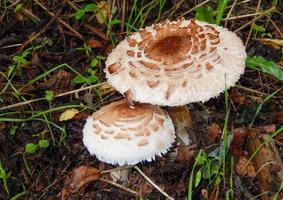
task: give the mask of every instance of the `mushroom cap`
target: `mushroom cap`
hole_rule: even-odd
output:
[[[131,109],[125,100],[121,100],[102,107],[99,111],[95,112],[92,116],[88,117],[83,130],[83,142],[90,154],[94,154],[100,160],[109,163],[122,165],[126,164],[133,165],[144,160],[151,161],[155,159],[155,155],[160,155],[166,153],[171,146],[175,139],[175,132],[173,123],[168,114],[157,106],[142,104],[136,104],[135,109]]]
[[[227,88],[232,87],[244,72],[246,55],[245,48],[241,40],[232,32],[225,28],[199,21],[184,19],[172,22],[168,21],[147,27],[133,34],[121,42],[109,55],[107,59],[105,71],[108,82],[117,90],[121,93],[131,96],[132,100],[144,103],[148,103],[156,105],[177,106],[199,101],[205,102],[212,97],[215,97],[225,90],[225,83]]]

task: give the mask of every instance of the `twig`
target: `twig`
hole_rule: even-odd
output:
[[[121,189],[126,191],[136,196],[139,196],[138,192],[135,191],[129,188],[125,187],[122,185],[111,181],[103,178],[97,178],[101,181],[106,182]]]
[[[74,29],[68,24],[64,21],[58,17],[56,17],[60,23],[70,30],[72,32],[81,39],[83,40],[83,36],[77,31]],[[54,17],[55,15],[55,14],[51,12],[42,4],[37,0],[34,0],[35,3],[39,6],[51,16]]]
[[[179,16],[180,17],[181,17],[191,12],[197,8],[202,6],[210,1],[211,0],[207,0],[203,2],[192,8]]]
[[[114,171],[126,169],[129,169],[133,167],[134,166],[121,166],[123,167],[112,168],[114,169],[104,170],[99,173],[101,174],[105,174],[110,173]]]
[[[106,82],[102,82],[104,83],[101,83],[93,85],[78,89],[59,94],[54,96],[54,98],[65,96],[71,94],[82,91],[90,89],[94,89],[95,88],[103,85],[107,83]],[[9,109],[21,106],[35,102],[43,100],[45,100],[45,98],[36,98],[38,99],[34,99],[23,102],[21,102],[14,104],[2,107],[0,107],[0,111],[3,110]]]
[[[246,40],[245,45],[247,46],[248,43],[252,33],[254,24],[255,24],[255,20],[251,25],[248,35],[247,39]],[[259,0],[257,5],[256,12],[257,13],[259,9],[261,4],[261,0]]]
[[[234,0],[234,1],[230,10],[229,11],[225,20],[225,24],[224,27],[227,27],[228,21],[231,14],[237,2],[237,0]]]
[[[244,28],[248,26],[263,16],[264,16],[268,13],[275,10],[275,7],[274,7],[270,8],[271,9],[264,11],[266,12],[263,12],[258,16],[254,18],[254,19],[247,23],[243,25],[234,31],[236,33],[243,29]]]
[[[273,25],[277,31],[280,35],[283,40],[283,35],[279,28],[278,27],[272,19],[270,20]]]
[[[37,38],[47,30],[50,25],[54,22],[57,17],[57,16],[59,13],[58,11],[47,24],[36,34],[23,44],[22,45],[17,52],[19,52],[23,49],[30,43]]]
[[[262,12],[257,12],[259,13],[253,13],[242,15],[230,17],[229,18],[227,17],[222,20],[233,20],[245,18],[250,17],[257,16],[262,14]]]
[[[170,200],[174,200],[174,198],[170,196],[157,185],[147,176],[136,166],[133,167],[152,185],[153,186],[168,199]]]
[[[92,32],[99,36],[101,38],[105,40],[106,41],[108,40],[107,35],[102,31],[96,28],[90,24],[86,22],[84,22],[84,26]]]

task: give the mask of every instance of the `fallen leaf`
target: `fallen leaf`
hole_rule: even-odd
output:
[[[210,199],[209,198],[208,195],[208,193],[207,189],[201,189],[201,197],[206,200]]]
[[[72,109],[68,109],[61,114],[59,120],[60,121],[66,121],[72,119],[75,115],[79,113],[79,111],[77,109],[73,108]]]
[[[0,122],[0,131],[2,131],[6,126],[5,122]]]
[[[87,46],[91,48],[101,48],[103,46],[101,42],[97,40],[93,39],[89,39],[87,43]]]
[[[255,177],[256,173],[252,162],[249,162],[248,166],[247,164],[248,160],[248,156],[246,155],[242,155],[238,160],[235,167],[235,170],[239,176]]]
[[[259,126],[255,127],[255,129],[259,129],[261,131],[265,133],[272,133],[276,131],[276,127],[275,124],[271,124],[267,125]]]
[[[98,179],[99,177],[99,170],[93,167],[85,166],[81,166],[74,169],[71,174],[68,175],[65,180],[64,187],[61,192],[61,200],[65,200],[71,192],[72,193],[76,193],[84,186],[89,183]]]
[[[105,49],[106,50],[104,50],[106,54],[110,54],[111,53],[113,49],[113,45],[112,44],[108,44]]]
[[[231,153],[236,157],[240,157],[244,152],[242,148],[247,135],[246,129],[242,128],[238,128],[233,130],[234,135],[233,138],[230,148]]]
[[[117,91],[109,84],[103,84],[100,88],[99,90],[102,96],[103,95],[107,95],[111,93]]]
[[[246,97],[246,95],[239,92],[238,90],[234,89],[233,89],[231,94],[229,95],[231,100],[235,103],[238,103],[243,105],[244,104],[250,103],[249,102]]]
[[[220,139],[222,132],[222,130],[219,124],[215,123],[212,123],[212,124],[208,126],[207,135],[207,136],[209,143],[214,143],[215,141]]]
[[[104,24],[108,13],[108,5],[107,1],[100,1],[97,5],[97,7],[99,10],[96,15],[96,17],[97,21],[101,24]]]
[[[283,124],[283,112],[280,112],[276,114],[276,118],[279,123],[282,124]]]
[[[68,72],[64,70],[59,70],[59,71],[46,81],[43,83],[41,83],[38,85],[39,89],[48,89],[52,88],[52,91],[54,91],[54,94],[58,94],[72,90],[73,86],[73,80],[72,82],[73,76],[73,75]]]
[[[187,106],[182,106],[178,107],[174,107],[168,108],[168,113],[172,120],[176,129],[176,134],[185,145],[190,145],[192,142],[191,138],[189,138],[189,134],[187,130],[192,127],[192,124],[190,112]]]
[[[114,171],[110,172],[110,176],[111,176],[113,182],[119,182],[123,184],[123,185],[127,183],[129,183],[128,177],[130,172],[130,169],[126,168],[124,169],[118,169]]]
[[[265,44],[272,46],[274,48],[280,48],[280,45],[282,48],[283,44],[283,40],[281,39],[272,39],[265,38],[261,39],[258,39]]]
[[[179,161],[189,161],[194,159],[196,152],[197,147],[196,145],[192,145],[190,146],[181,146],[177,147],[177,153],[176,160]]]

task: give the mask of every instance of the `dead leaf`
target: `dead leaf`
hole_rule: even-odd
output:
[[[0,131],[2,131],[6,126],[5,122],[0,122]]]
[[[250,103],[249,102],[246,97],[246,95],[239,92],[238,90],[234,89],[230,95],[231,100],[235,103],[238,103],[243,105],[244,104]]]
[[[179,146],[177,149],[177,155],[176,160],[179,161],[189,161],[194,159],[196,152],[196,150],[197,146],[195,145],[191,145],[193,146]]]
[[[230,146],[230,150],[232,154],[236,157],[239,157],[244,154],[244,152],[242,148],[247,135],[246,129],[242,128],[236,128],[238,129],[234,129],[233,132],[234,134],[233,139]]]
[[[101,48],[103,46],[101,42],[97,40],[93,39],[89,39],[87,43],[87,46],[91,48]]]
[[[176,129],[176,134],[181,140],[185,145],[190,145],[192,142],[191,138],[189,138],[189,134],[187,130],[192,127],[192,124],[190,112],[187,106],[180,106],[178,107],[172,107],[168,108],[168,113],[172,120]]]
[[[266,44],[272,46],[273,48],[277,48],[277,49],[283,46],[283,40],[281,39],[272,39],[265,38],[261,39],[258,39],[264,44]]]
[[[277,113],[276,117],[278,122],[281,124],[283,124],[283,112],[278,112],[280,113]]]
[[[276,127],[275,124],[270,124],[268,125],[258,126],[254,128],[257,129],[265,133],[272,133],[276,131]]]
[[[40,83],[38,86],[39,89],[48,89],[52,88],[52,91],[54,91],[54,94],[58,94],[72,90],[73,86],[72,83],[72,74],[69,73],[64,70],[59,70],[59,71],[46,81],[44,83]]]
[[[215,123],[212,123],[212,124],[208,126],[207,135],[207,136],[209,143],[213,143],[217,140],[219,140],[221,136],[222,130],[219,124]]]
[[[66,177],[64,187],[61,192],[61,200],[65,200],[71,192],[72,193],[76,193],[84,186],[89,183],[98,179],[100,175],[99,172],[101,172],[97,169],[93,167],[85,166],[81,166],[74,169],[71,174],[70,174]]]
[[[72,119],[75,115],[79,113],[79,110],[78,110],[74,108],[70,109],[68,109],[63,112],[60,116],[59,121],[66,121]]]
[[[113,45],[112,44],[108,44],[105,49],[106,50],[104,50],[106,54],[110,54],[111,53],[113,49]]]
[[[100,88],[99,90],[102,96],[103,95],[107,95],[111,93],[117,91],[109,84],[103,84]]]
[[[97,5],[98,10],[99,8],[99,12],[96,13],[96,17],[97,21],[101,24],[104,24],[108,13],[108,5],[107,1],[100,1]]]
[[[248,165],[247,165],[248,159],[248,156],[246,155],[244,155],[240,157],[237,162],[235,168],[235,170],[239,176],[255,177],[256,173],[252,162],[249,162]],[[247,166],[246,168],[246,164]]]

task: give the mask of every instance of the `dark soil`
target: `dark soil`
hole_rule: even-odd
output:
[[[81,88],[82,84],[74,84],[73,79],[76,75],[68,67],[63,67],[52,72],[31,84],[26,83],[61,64],[66,63],[80,73],[87,76],[90,61],[98,55],[106,57],[112,46],[110,39],[106,40],[107,36],[107,27],[103,24],[98,23],[94,13],[87,13],[83,19],[78,21],[74,19],[75,7],[81,7],[93,1],[73,2],[54,0],[50,1],[39,1],[47,10],[43,9],[36,1],[21,1],[22,8],[15,12],[16,5],[11,4],[17,1],[0,1],[0,92],[0,108],[29,100],[45,97],[45,90],[52,90],[55,95]],[[12,172],[7,181],[10,194],[7,193],[0,175],[0,199],[8,199],[26,190],[26,193],[19,198],[26,199],[46,199],[51,200],[60,198],[60,192],[64,186],[64,179],[76,167],[83,165],[95,167],[101,170],[111,169],[117,167],[101,162],[89,154],[82,142],[82,128],[88,115],[101,106],[122,97],[118,93],[102,94],[102,99],[96,90],[90,91],[86,90],[53,99],[49,104],[46,100],[42,100],[8,109],[0,110],[0,160],[6,173]],[[230,111],[228,126],[229,133],[236,128],[247,128],[252,120],[258,106],[266,96],[281,87],[282,83],[269,75],[247,68],[245,73],[238,82],[236,87],[229,89]],[[176,199],[185,199],[187,195],[188,181],[194,161],[194,157],[183,161],[177,161],[174,152],[178,150],[179,144],[175,144],[171,152],[151,163],[142,163],[138,165],[141,170],[171,196]],[[214,123],[218,124],[222,129],[226,113],[225,106],[224,94],[203,104],[195,103],[189,105],[193,120],[193,131],[197,139],[198,149],[204,149],[208,153],[218,147],[220,143],[220,138],[209,142],[208,126]],[[130,193],[104,182],[94,181],[84,187],[77,193],[70,195],[68,199],[139,199]],[[283,123],[283,93],[282,91],[265,103],[252,127],[268,125],[275,125],[278,129]],[[283,68],[281,50],[259,42],[262,35],[252,33],[247,46],[247,54],[262,56],[277,63]],[[139,192],[144,199],[165,199],[163,195],[153,187],[135,170],[131,169],[128,183],[123,186]],[[248,199],[249,195],[259,195],[258,184],[253,178],[239,177],[234,171],[233,175],[234,185],[234,199]],[[32,114],[67,105],[79,105],[82,103],[93,108],[85,110],[74,118],[64,122],[59,121],[59,116],[65,109],[46,113],[31,119]],[[166,1],[160,20],[168,18],[176,19],[185,12],[203,1],[184,1],[173,12],[172,10],[180,1]],[[193,192],[193,199],[204,199],[203,190],[207,190],[211,200],[218,189],[218,199],[224,199],[229,181],[227,176],[226,189],[223,183],[216,189],[213,184],[203,180]],[[16,69],[10,85],[6,89],[9,67],[14,65],[13,57],[20,55],[28,48],[30,53],[25,57],[26,62]],[[255,12],[258,1],[253,0],[246,3],[235,6],[231,16],[239,16]],[[41,138],[49,139],[50,146],[45,149],[40,149],[33,154],[24,153],[26,143],[37,143]],[[276,28],[271,23],[267,24],[268,18],[264,17],[257,20],[257,24],[266,26],[266,31],[275,39],[282,39]],[[283,35],[283,8],[281,0],[276,9],[282,14],[273,13],[271,18]],[[110,31],[113,40],[115,44],[125,37],[125,30],[119,25],[114,25]],[[228,29],[233,31],[250,22],[253,16],[229,21]],[[132,4],[126,1],[126,8],[122,10],[123,0],[114,3],[118,7],[117,18],[123,19],[121,15],[129,16]],[[85,45],[89,44],[90,40],[97,40],[101,45],[93,48],[87,56],[85,50],[77,50]],[[154,22],[157,17],[158,7],[149,13],[145,21],[145,25],[149,25]],[[105,81],[103,72],[104,60],[96,67],[96,73],[99,78],[99,83]],[[249,36],[250,26],[247,26],[236,33],[245,42]],[[268,1],[263,1],[259,9],[263,11],[270,9],[272,3]],[[283,137],[275,140],[282,159]],[[196,12],[193,11],[183,17],[192,18]],[[213,1],[210,5],[217,9],[217,1]],[[71,29],[62,25],[62,21],[70,25]],[[87,28],[86,24],[90,24],[94,29]],[[171,17],[166,11],[172,11]],[[52,123],[62,128],[56,128]],[[229,173],[230,166],[226,165]],[[54,17],[47,13],[54,13]],[[21,91],[17,95],[15,90]],[[16,121],[16,119],[30,119]],[[111,179],[108,174],[105,178]]]

